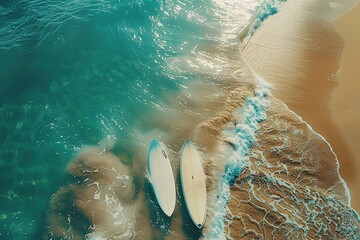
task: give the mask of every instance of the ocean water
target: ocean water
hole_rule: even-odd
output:
[[[224,1],[220,0],[178,1],[151,0],[121,1],[115,0],[57,1],[21,0],[15,2],[5,1],[0,4],[0,173],[0,239],[197,239],[201,237],[208,239],[225,238],[224,228],[227,203],[230,199],[229,185],[233,185],[233,178],[245,170],[244,161],[217,154],[217,144],[227,133],[225,122],[233,112],[244,118],[235,128],[236,136],[244,141],[233,145],[234,152],[245,159],[256,138],[258,123],[265,121],[269,87],[261,83],[242,59],[239,49],[240,39],[249,38],[269,16],[275,15],[284,0],[268,0]],[[208,220],[202,232],[193,227],[185,210],[180,190],[173,219],[166,218],[160,211],[147,179],[146,164],[148,145],[154,136],[167,144],[174,170],[178,167],[178,153],[185,138],[192,138],[197,142],[205,163],[208,176],[209,197]]]

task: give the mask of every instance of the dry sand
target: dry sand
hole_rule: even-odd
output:
[[[348,168],[353,169],[349,175],[346,171],[341,171],[342,175],[346,181],[351,191],[352,199],[352,204],[359,214],[360,210],[360,157],[360,65],[360,31],[357,24],[360,22],[360,3],[354,8],[349,13],[333,22],[334,25],[345,41],[345,47],[341,57],[341,70],[338,75],[337,79],[339,84],[334,90],[330,104],[331,113],[334,123],[342,135],[345,142],[352,154],[353,161],[350,161]],[[341,153],[338,153],[338,154],[341,159]],[[344,167],[341,164],[341,169]]]
[[[288,2],[282,6],[279,13],[269,18],[255,33],[247,44],[242,49],[243,56],[252,69],[274,86],[272,94],[283,102],[300,116],[328,141],[337,155],[340,163],[340,173],[349,186],[352,196],[352,206],[360,213],[360,197],[356,177],[358,173],[357,166],[352,145],[348,143],[348,136],[359,137],[358,133],[349,127],[345,128],[338,127],[346,115],[348,120],[354,121],[352,116],[344,114],[342,118],[332,119],[333,115],[339,116],[334,111],[334,104],[330,104],[333,90],[337,85],[335,81],[337,72],[340,67],[340,58],[344,44],[342,37],[331,24],[320,18],[308,13],[297,2]],[[348,91],[355,93],[357,88],[352,85],[348,84],[342,95],[355,96]],[[337,109],[343,102],[348,104],[348,100],[335,93],[334,98],[338,98]],[[346,131],[350,131],[354,134],[349,135]],[[356,45],[349,42],[348,45]],[[356,143],[352,144],[356,149]],[[352,20],[353,25],[356,20]]]

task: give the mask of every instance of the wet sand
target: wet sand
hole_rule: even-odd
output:
[[[274,85],[266,121],[260,122],[256,140],[249,154],[249,164],[230,189],[231,195],[226,216],[226,234],[237,239],[271,238],[276,239],[291,238],[304,239],[322,236],[330,239],[350,237],[358,239],[360,226],[349,208],[347,191],[338,173],[336,156],[326,142],[295,114],[292,109],[331,143],[338,154],[350,154],[340,131],[334,131],[335,127],[331,117],[332,112],[327,103],[336,84],[328,78],[337,72],[343,44],[341,37],[330,24],[309,15],[298,15],[290,10],[277,14],[261,27],[242,51],[246,61],[256,72]],[[182,214],[184,206],[180,203],[171,221],[159,215],[160,211],[147,190],[148,186],[144,180],[144,166],[147,150],[146,146],[130,161],[114,150],[107,152],[94,148],[81,153],[70,162],[67,169],[73,180],[54,195],[47,215],[48,221],[54,224],[54,229],[45,229],[45,239],[70,234],[80,239],[85,235],[95,238],[99,236],[131,236],[135,239],[143,239],[151,236],[155,239],[189,239],[189,223]],[[202,153],[207,178],[208,200],[208,217],[201,234],[205,235],[213,230],[212,221],[218,200],[217,187],[225,168],[226,160],[234,152],[235,146],[223,138],[224,128],[232,133],[241,118],[234,113],[242,107],[248,97],[254,96],[255,80],[246,67],[239,66],[235,48],[223,52],[230,66],[222,66],[223,72],[201,73],[203,77],[217,79],[208,86],[199,99],[208,99],[203,102],[196,101],[183,92],[172,104],[177,111],[166,119],[188,119],[175,124],[166,124],[158,118],[152,117],[152,121],[158,123],[156,134],[167,141],[172,159],[176,159],[183,140],[191,135]],[[347,177],[356,173],[351,166],[352,157],[340,157],[342,176]],[[118,183],[118,175],[129,176],[125,192],[118,187],[124,185],[123,177]],[[181,112],[182,104],[191,108],[193,112]],[[114,212],[114,204],[118,207],[124,206],[125,211]],[[83,225],[75,224],[78,216],[82,218]],[[177,172],[178,166],[174,160],[173,169]],[[144,138],[156,135],[151,131]],[[234,76],[234,71],[242,74]],[[299,19],[292,22],[287,19]],[[199,84],[199,91],[204,86]],[[108,210],[102,212],[97,209]]]
[[[341,58],[341,69],[337,77],[338,85],[334,90],[330,104],[331,113],[334,123],[344,138],[345,142],[352,154],[353,160],[349,163],[349,168],[354,169],[348,177],[347,172],[342,171],[344,177],[351,191],[352,201],[352,206],[360,213],[360,146],[360,87],[360,70],[359,66],[360,60],[360,31],[357,25],[360,21],[360,6],[359,4],[347,14],[336,20],[333,23],[337,30],[342,36],[345,42],[345,46]],[[338,157],[341,157],[340,152]],[[341,169],[343,168],[341,164]]]
[[[342,37],[331,24],[317,16],[307,13],[306,6],[297,5],[293,2],[288,2],[282,6],[279,13],[269,18],[255,33],[246,45],[243,45],[241,50],[246,61],[253,70],[273,85],[272,94],[286,104],[289,108],[297,113],[302,119],[308,123],[329,142],[337,156],[340,164],[340,174],[348,184],[353,197],[352,205],[358,212],[360,209],[360,203],[355,185],[357,172],[355,160],[351,147],[347,142],[346,136],[333,119],[333,108],[329,104],[334,89],[337,85],[336,76],[340,66],[340,59],[344,44]]]
[[[350,214],[346,190],[336,168],[337,161],[336,157],[326,142],[309,128],[296,114],[288,109],[285,104],[273,97],[269,97],[270,106],[267,110],[267,119],[259,124],[258,137],[249,154],[249,166],[236,179],[234,184],[231,188],[231,196],[228,206],[226,233],[234,239],[316,239],[320,238],[329,239],[358,239],[360,226],[354,215]]]

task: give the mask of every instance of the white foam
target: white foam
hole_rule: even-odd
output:
[[[230,197],[230,190],[229,188],[231,183],[249,164],[249,159],[247,155],[252,144],[255,139],[259,121],[265,120],[267,103],[266,98],[268,90],[264,89],[261,87],[255,91],[255,96],[247,98],[246,102],[244,107],[238,110],[235,114],[240,115],[241,121],[236,124],[236,129],[233,131],[223,131],[223,139],[231,139],[234,151],[232,155],[227,160],[224,174],[220,183],[218,191],[218,198],[216,198],[216,203],[210,204],[215,207],[215,209],[211,209],[212,215],[211,219],[209,220],[210,228],[205,235],[205,239],[226,239],[227,237],[224,232],[225,216],[227,213],[227,204]]]

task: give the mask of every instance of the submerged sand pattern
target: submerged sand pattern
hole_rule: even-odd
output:
[[[360,226],[358,216],[350,207],[347,190],[338,172],[338,163],[336,157],[325,140],[315,132],[294,113],[278,100],[268,95],[270,103],[266,111],[267,119],[259,123],[255,141],[252,142],[245,167],[231,185],[224,230],[226,238],[241,239],[314,239],[322,237],[332,239],[356,239],[360,237]],[[154,216],[157,221],[151,221],[154,217],[149,216],[142,183],[133,180],[141,175],[132,175],[119,158],[98,148],[85,150],[69,164],[68,169],[74,180],[68,187],[62,189],[54,196],[48,216],[50,227],[43,239],[50,239],[54,237],[70,237],[74,239],[82,239],[85,235],[90,239],[159,239],[165,237],[169,239],[186,239],[186,223],[181,220],[178,208],[171,222],[163,221],[161,215]],[[219,155],[213,154],[205,158],[209,197],[208,219],[205,224],[203,234],[212,231],[213,212],[216,208],[217,190],[221,173],[227,160],[223,157],[232,155],[237,140],[231,141],[228,134],[215,139]],[[217,121],[213,120],[206,124],[209,128],[218,129],[219,126],[231,130],[235,129],[238,122],[244,117],[235,113],[230,119],[219,117]],[[243,98],[252,97],[251,91],[243,91]],[[207,138],[213,138],[214,134],[209,130]],[[240,106],[246,104],[243,100]],[[160,227],[165,223],[164,228]]]
[[[283,102],[269,93],[261,95],[260,99],[267,102],[258,109],[256,103],[248,106],[249,101],[254,101],[259,91],[268,90],[264,83],[251,71],[238,53],[239,45],[225,46],[214,46],[210,45],[199,49],[199,59],[178,59],[181,68],[195,72],[200,79],[190,84],[191,88],[186,89],[175,98],[170,96],[169,104],[175,111],[165,119],[161,116],[150,116],[148,121],[153,122],[155,130],[149,130],[143,135],[143,139],[151,139],[155,135],[160,137],[167,145],[171,159],[177,159],[177,152],[186,138],[192,138],[200,150],[207,177],[208,205],[207,219],[202,231],[196,230],[186,218],[184,211],[184,204],[181,192],[177,192],[178,201],[173,217],[169,219],[165,218],[152,195],[150,183],[146,178],[146,146],[142,145],[127,150],[129,157],[114,145],[103,149],[95,147],[82,152],[70,162],[67,169],[71,180],[54,195],[47,213],[47,225],[42,235],[43,239],[60,238],[83,239],[85,236],[90,239],[291,239],[360,239],[360,218],[350,205],[350,196],[346,185],[339,174],[339,163],[329,144]],[[222,176],[229,166],[229,161],[239,161],[233,179],[224,185]],[[331,69],[324,72],[319,69],[323,81],[335,68],[332,63]],[[174,160],[172,164],[176,179],[178,179],[178,161]],[[244,133],[247,141],[237,135],[240,124]],[[207,71],[200,65],[212,63],[212,71]],[[229,199],[223,199],[219,193],[229,191]],[[255,69],[257,58],[252,58],[251,67]],[[329,54],[337,57],[339,48]],[[242,111],[246,107],[250,109],[250,113]],[[245,146],[247,151],[236,151]],[[218,225],[221,232],[214,232]],[[288,80],[292,77],[286,76],[282,80]],[[336,65],[336,59],[329,59]],[[247,46],[251,48],[251,38]],[[326,53],[328,49],[321,49]]]

